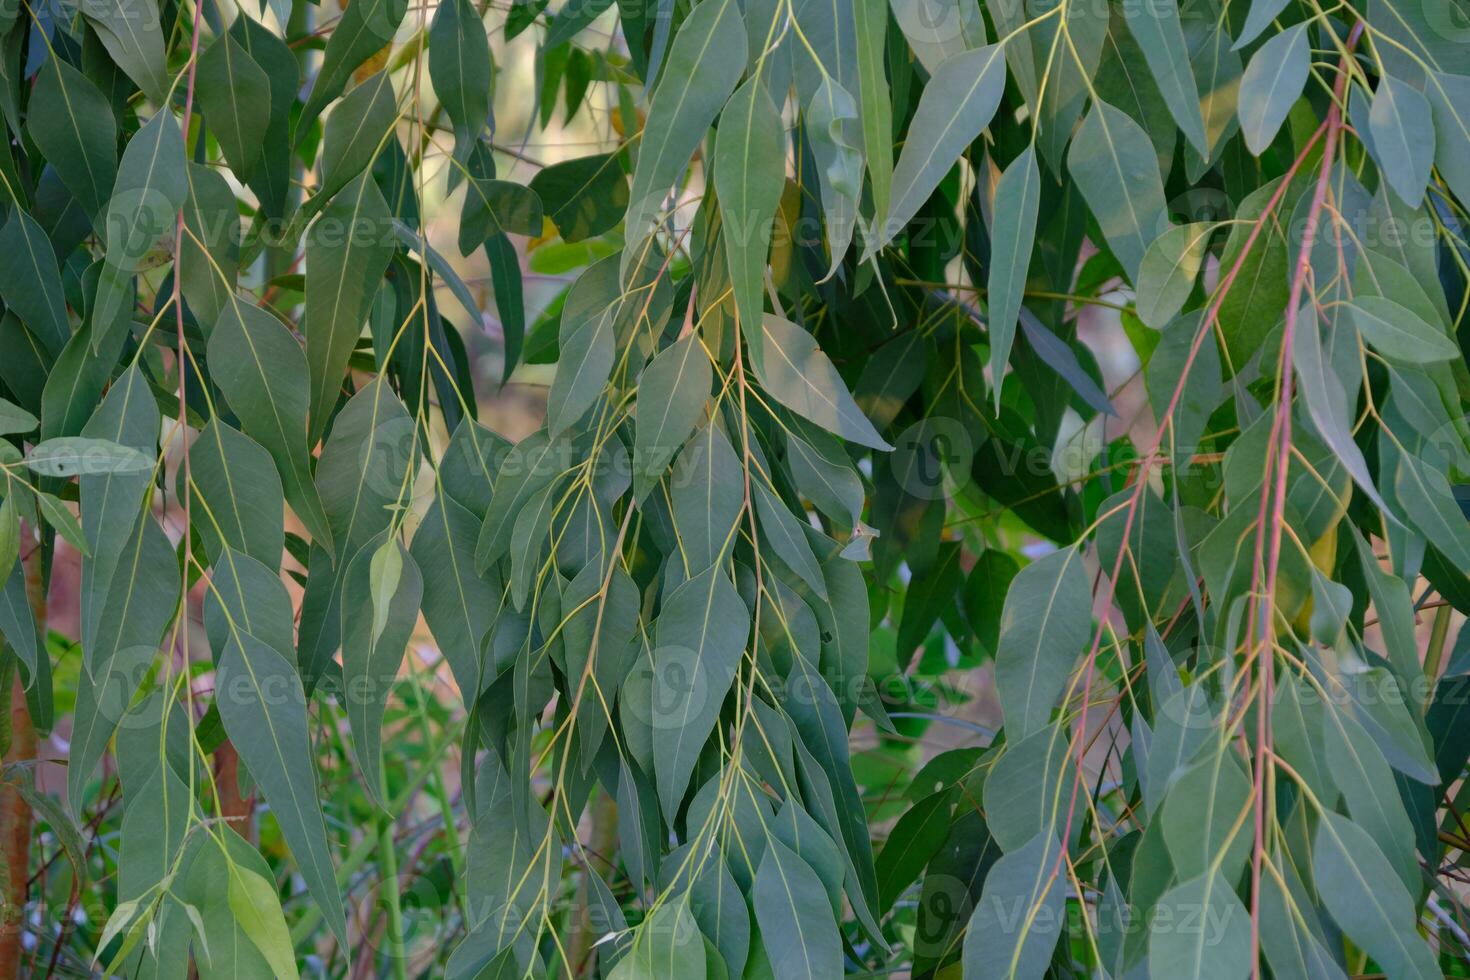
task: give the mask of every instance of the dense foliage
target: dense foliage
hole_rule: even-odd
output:
[[[1470,294],[1470,18],[1456,0],[649,0],[548,0],[233,4],[216,0],[0,2],[0,467],[0,674],[17,694],[4,735],[5,896],[0,972],[134,975],[714,978],[953,977],[1423,977],[1466,972],[1470,664],[1470,528],[1457,496],[1470,474],[1469,378],[1462,347]],[[514,443],[478,419],[497,392],[545,381],[544,421]],[[598,140],[543,166],[527,142],[575,123]],[[65,758],[36,762],[36,737],[56,729]]]

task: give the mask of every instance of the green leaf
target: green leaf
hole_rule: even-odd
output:
[[[934,624],[953,610],[961,580],[961,548],[958,542],[940,543],[938,555],[922,576],[913,581],[906,596],[897,635],[897,652],[901,661],[913,655],[929,634]]]
[[[1143,52],[1161,94],[1170,111],[1191,144],[1203,155],[1209,153],[1196,83],[1193,75],[1177,3],[1172,0],[1146,6],[1138,4],[1125,4],[1123,10],[1129,30]]]
[[[256,166],[263,161],[261,151],[271,120],[271,83],[269,77],[232,35],[226,33],[219,36],[200,56],[195,84],[198,103],[232,170],[244,181],[254,176]]]
[[[1291,0],[1251,0],[1250,8],[1245,22],[1236,38],[1233,49],[1238,50],[1244,47],[1254,40],[1284,11]]]
[[[863,182],[862,138],[858,107],[852,95],[829,75],[823,77],[805,110],[806,132],[816,166],[817,183],[823,212],[829,256],[827,279],[836,273],[852,241]]]
[[[671,822],[678,811],[700,753],[715,726],[724,698],[735,676],[750,628],[750,613],[722,569],[712,565],[674,590],[667,600],[657,622],[657,641],[654,653],[652,724],[655,732],[654,753],[656,784],[664,813]]]
[[[1440,329],[1426,322],[1412,311],[1383,296],[1359,296],[1347,302],[1346,309],[1352,323],[1379,352],[1389,359],[1410,364],[1426,364],[1459,358],[1459,346]]]
[[[613,324],[614,308],[610,307],[600,314],[578,323],[562,322],[558,367],[548,396],[547,417],[547,433],[554,439],[578,422],[602,397],[617,355]]]
[[[679,540],[680,557],[688,574],[697,573],[721,561],[729,552],[745,502],[743,491],[744,469],[728,439],[713,420],[687,443],[678,460],[670,481],[670,501],[673,521]]]
[[[249,167],[249,186],[258,194],[266,215],[278,219],[284,218],[291,187],[291,116],[301,87],[300,66],[296,53],[269,29],[251,17],[236,17],[229,32],[268,77],[270,85],[270,119],[265,138],[258,148],[256,160]],[[335,42],[336,31],[328,43]]]
[[[509,450],[496,477],[490,504],[476,545],[475,558],[477,569],[485,569],[505,555],[510,543],[517,516],[526,503],[565,473],[572,463],[570,442],[566,439],[549,439],[544,430],[538,430],[519,442]],[[404,427],[410,433],[413,427],[409,424]]]
[[[1191,977],[1201,980],[1239,980],[1249,975],[1252,967],[1250,914],[1220,872],[1208,868],[1203,873],[1185,880],[1169,889],[1155,905],[1148,947],[1148,964],[1151,975]]]
[[[80,553],[87,555],[89,550],[79,520],[61,500],[50,493],[38,492],[36,496],[39,511],[46,522]]]
[[[221,547],[227,547],[251,556],[271,568],[278,568],[284,544],[283,495],[280,480],[268,452],[256,442],[220,420],[212,418],[191,445],[190,471],[197,515],[193,530],[203,538],[207,552],[217,560]]]
[[[709,0],[696,6],[680,27],[671,46],[661,82],[655,91],[638,148],[625,224],[627,246],[623,254],[621,277],[625,278],[665,208],[664,199],[689,162],[693,152],[734,89],[746,65],[746,38],[736,0]]]
[[[158,9],[153,3],[133,4],[120,0],[103,0],[99,3],[85,5],[81,10],[116,65],[138,85],[154,104],[164,104],[170,88],[170,78],[166,62],[165,45]]]
[[[1044,728],[1089,637],[1091,625],[1091,588],[1078,551],[1072,547],[1045,556],[1022,569],[1012,582],[1004,603],[996,661],[996,683],[1010,738],[1019,739]]]
[[[854,469],[840,441],[827,433],[814,427],[808,427],[799,434],[793,430],[786,432],[787,462],[797,489],[822,513],[840,524],[856,528],[862,515],[864,500],[862,480]]]
[[[884,65],[888,5],[881,0],[856,0],[852,9],[856,41],[864,154],[867,162],[874,212],[880,215],[888,213],[892,186],[894,162],[892,144],[892,102]]]
[[[703,980],[706,976],[704,943],[690,910],[688,898],[683,898],[659,906],[635,933],[632,945],[609,976],[609,980],[658,980],[669,977]]]
[[[370,168],[387,141],[393,138],[393,129],[398,120],[397,104],[390,73],[383,71],[361,82],[348,93],[330,115],[326,124],[321,162],[322,186],[311,200],[310,207],[318,209],[362,172]]]
[[[1395,493],[1411,523],[1442,553],[1461,569],[1470,567],[1470,528],[1443,473],[1414,457],[1400,454],[1395,480]]]
[[[1146,250],[1141,261],[1136,286],[1138,316],[1145,324],[1162,331],[1179,312],[1192,291],[1203,263],[1209,241],[1217,225],[1211,222],[1199,222],[1171,227],[1152,242]]]
[[[1352,436],[1352,419],[1344,386],[1331,365],[1323,348],[1321,328],[1314,303],[1308,299],[1299,315],[1293,340],[1294,364],[1309,414],[1318,432],[1355,481],[1381,509],[1384,505],[1368,471],[1366,460]]]
[[[1217,871],[1228,881],[1237,879],[1250,853],[1251,841],[1248,829],[1236,827],[1237,818],[1251,800],[1252,784],[1235,751],[1219,745],[1212,751],[1207,751],[1176,780],[1166,796],[1160,816],[1165,840],[1176,872],[1182,880]]]
[[[542,44],[544,50],[549,50],[571,40],[592,24],[606,10],[612,5],[612,0],[588,0],[588,2],[568,5],[559,10],[550,25]]]
[[[638,416],[635,428],[633,459],[635,494],[641,499],[659,478],[702,420],[710,394],[713,374],[709,358],[696,333],[690,333],[655,356],[643,373],[638,383]]]
[[[772,314],[763,317],[763,336],[757,373],[762,385],[772,397],[798,415],[851,442],[883,451],[891,449],[858,408],[840,375],[809,333],[790,321]]]
[[[1446,181],[1460,200],[1470,199],[1470,111],[1465,108],[1470,97],[1470,75],[1438,73],[1428,75],[1427,93],[1431,102],[1431,114],[1435,135],[1435,162]]]
[[[229,906],[241,929],[262,954],[277,976],[289,976],[296,973],[293,945],[273,884],[248,869],[231,864],[229,868],[228,887]]]
[[[1192,163],[1217,162],[1227,142],[1238,128],[1237,115],[1239,90],[1243,69],[1240,57],[1231,46],[1232,42],[1226,23],[1222,19],[1212,26],[1203,25],[1209,32],[1202,43],[1198,38],[1192,42],[1191,62],[1201,100],[1201,108],[1210,152]]]
[[[1097,220],[1105,240],[1131,280],[1137,282],[1140,264],[1149,244],[1169,226],[1157,161],[1146,133],[1130,117],[1104,102],[1096,100],[1074,136],[1067,158],[1068,168]]]
[[[919,877],[930,860],[943,844],[949,830],[955,794],[952,790],[944,790],[924,797],[902,815],[894,825],[877,857],[876,870],[879,887],[879,911],[887,911],[905,890]]]
[[[213,168],[190,162],[188,166],[189,193],[183,209],[185,232],[180,243],[180,255],[175,264],[175,274],[179,277],[182,296],[206,332],[217,321],[234,294],[240,258],[240,225],[237,201],[227,180]]]
[[[161,418],[142,371],[134,365],[117,380],[83,430],[83,442],[64,443],[56,458],[81,477],[79,491],[81,521],[93,560],[82,567],[81,610],[81,639],[87,663],[92,672],[118,650],[155,643],[172,612],[146,604],[135,605],[125,598],[138,587],[139,578],[158,588],[153,598],[160,601],[176,589],[176,581],[168,581],[165,569],[126,564],[124,555],[130,551],[136,558],[158,543],[152,522],[139,519],[153,480],[152,454],[156,452]],[[77,738],[74,732],[73,759],[77,758]],[[114,576],[122,575],[114,587]]]
[[[1253,56],[1240,81],[1239,106],[1241,132],[1250,151],[1258,157],[1269,147],[1293,105],[1301,95],[1311,67],[1311,53],[1306,24],[1298,24],[1272,37]]]
[[[412,461],[415,436],[411,417],[386,380],[378,379],[360,389],[336,416],[316,469],[316,484],[340,560],[349,560],[366,543],[387,529],[393,517],[392,508],[399,502]]]
[[[0,503],[0,578],[8,579],[16,567],[20,551],[20,523],[16,500],[18,491],[11,489]]]
[[[330,102],[342,94],[357,68],[392,41],[407,9],[407,0],[364,0],[348,6],[328,39],[323,55],[321,67],[295,127],[295,142],[300,143],[309,132],[311,126]]]
[[[271,314],[247,301],[236,299],[228,305],[210,335],[207,350],[209,368],[245,433],[265,447],[273,457],[287,501],[317,542],[330,549],[333,545],[333,535],[312,477],[307,443],[308,371],[306,356],[289,330]]]
[[[493,624],[501,592],[497,579],[475,573],[474,551],[480,527],[475,515],[454,500],[441,484],[413,539],[410,551],[423,576],[422,610],[424,619],[451,668],[461,691],[479,691],[481,687],[480,649],[482,641]]]
[[[1370,146],[1388,184],[1399,197],[1411,207],[1418,207],[1422,200],[1435,155],[1435,130],[1430,104],[1425,95],[1407,83],[1391,75],[1384,75],[1373,98],[1369,118],[1371,141]]]
[[[772,236],[772,225],[785,185],[785,151],[781,118],[758,74],[735,91],[722,113],[714,151],[714,180],[720,209],[721,232],[742,333],[758,351],[761,331],[757,326],[764,315],[764,277]]]
[[[384,710],[422,604],[423,585],[418,565],[397,540],[381,539],[381,543],[369,543],[358,550],[343,574],[341,614],[343,681],[348,692],[348,712],[358,761],[366,789],[381,806],[387,807],[388,797],[384,794],[381,731]]]
[[[306,303],[303,324],[310,381],[309,431],[308,444],[315,444],[325,431],[340,393],[349,360],[367,318],[367,314],[394,251],[391,216],[376,181],[366,174],[354,179],[338,193],[306,231]]]
[[[990,365],[996,407],[999,412],[1002,389],[1001,381],[1015,334],[1016,321],[1021,309],[1029,265],[1034,244],[1040,193],[1040,176],[1034,145],[1029,145],[1005,170],[996,186],[991,236],[992,252],[987,283],[987,298],[989,303]]]
[[[629,203],[629,184],[616,152],[582,157],[553,164],[538,171],[531,179],[529,186],[547,209],[547,214],[566,243],[575,243],[600,235],[614,227],[622,216]]]
[[[467,190],[464,209],[461,215],[458,242],[461,253],[468,254],[494,237],[509,234],[541,236],[545,220],[542,203],[535,189],[506,180],[485,179],[477,175],[476,156],[484,152],[482,142],[470,161],[472,179]],[[626,205],[626,182],[621,185],[624,192],[622,204]],[[600,202],[607,211],[614,210],[605,202]],[[616,194],[615,188],[608,193]],[[612,171],[617,174],[615,164]]]
[[[983,891],[970,916],[963,948],[963,977],[967,980],[982,980],[989,977],[1042,978],[1062,931],[1066,901],[1065,874],[1056,833],[1048,829],[999,859],[985,876]]]
[[[1415,887],[1420,879],[1420,871],[1415,857],[1412,825],[1388,763],[1376,743],[1351,713],[1338,705],[1345,693],[1338,687],[1329,691],[1334,700],[1324,700],[1324,741],[1327,770],[1341,792],[1354,823],[1376,842],[1390,862],[1398,881],[1406,887]]]
[[[30,98],[27,127],[30,136],[88,215],[97,218],[110,197],[117,174],[117,125],[107,99],[92,82],[64,61],[51,56],[41,66]]]
[[[756,876],[752,894],[752,902],[775,980],[817,980],[842,974],[842,951],[840,934],[830,914],[823,884],[811,867],[796,853],[778,839],[769,836]]]
[[[1255,189],[1236,207],[1234,217],[1238,223],[1233,225],[1220,258],[1220,268],[1230,271],[1239,261],[1240,267],[1230,290],[1220,302],[1218,319],[1228,370],[1232,374],[1249,361],[1274,325],[1278,322],[1289,299],[1288,271],[1290,251],[1282,226],[1281,215],[1289,214],[1299,194],[1299,185],[1294,185],[1285,191],[1275,210],[1277,221],[1263,219],[1265,207],[1278,189],[1279,178]],[[1255,222],[1264,222],[1250,249],[1245,248]]]
[[[9,309],[17,315],[53,356],[60,355],[72,335],[65,307],[61,275],[55,252],[41,227],[21,207],[16,207],[0,232],[0,294]]]
[[[158,111],[128,143],[119,165],[117,179],[107,210],[105,229],[106,261],[124,272],[136,271],[137,264],[165,233],[172,230],[176,214],[183,205],[188,192],[183,138],[171,111]]]
[[[491,56],[487,33],[476,8],[467,0],[440,0],[429,33],[429,73],[436,93],[454,127],[455,141],[455,159],[461,162],[467,159],[490,115],[493,82]]]
[[[310,892],[339,941],[345,943],[345,920],[329,852],[321,810],[316,791],[316,776],[308,732],[305,696],[294,666],[261,640],[239,629],[232,629],[218,660],[216,675],[216,703],[228,734],[268,803],[296,860]]]
[[[1441,974],[1436,961],[1417,932],[1414,901],[1371,838],[1354,823],[1336,813],[1324,810],[1319,816],[1312,855],[1312,866],[1316,886],[1326,908],[1346,933],[1393,977],[1436,977]]]
[[[1023,847],[1043,830],[1057,836],[1063,832],[1076,771],[1066,731],[1058,724],[1032,733],[1011,744],[993,765],[985,779],[983,797],[990,833],[1003,850],[1009,852]],[[1086,805],[1080,798],[1074,809],[1074,821]]]
[[[803,529],[804,525],[783,502],[762,484],[753,481],[752,492],[761,529],[775,556],[796,574],[820,598],[827,599],[827,592],[824,577]]]
[[[0,435],[23,434],[34,432],[39,426],[39,421],[34,415],[6,399],[0,399]]]
[[[138,474],[152,471],[155,464],[153,459],[139,450],[104,439],[81,437],[60,437],[43,441],[33,447],[25,458],[26,466],[44,476],[63,478],[104,474]]]
[[[954,160],[987,128],[999,105],[1006,81],[1006,64],[1002,45],[996,44],[954,55],[938,66],[922,94],[893,174],[892,202],[867,250],[871,255],[898,235],[915,215],[953,165]]]
[[[1180,398],[1176,402],[1167,444],[1178,460],[1177,466],[1187,467],[1187,457],[1199,451],[1210,417],[1223,399],[1220,354],[1213,336],[1204,337],[1191,362],[1190,354],[1199,330],[1200,313],[1189,313],[1168,324],[1146,367],[1145,379],[1155,416],[1162,421],[1176,390],[1183,383]]]

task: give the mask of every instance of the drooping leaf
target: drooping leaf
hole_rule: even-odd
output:
[[[908,224],[951,167],[955,158],[986,128],[999,105],[1007,76],[1003,45],[996,44],[953,55],[938,66],[922,94],[905,143],[894,170],[891,204],[867,250],[872,252],[891,241]]]
[[[379,805],[386,805],[382,774],[381,731],[383,712],[420,609],[424,586],[417,563],[395,539],[374,540],[360,548],[345,570],[342,585],[342,623],[343,679],[350,696],[348,714],[359,764],[367,788]],[[397,572],[384,573],[383,566],[391,563]],[[387,563],[379,557],[387,553],[391,562]]]
[[[32,91],[27,123],[28,133],[87,214],[96,220],[109,199],[117,174],[117,124],[105,97],[92,82],[74,68],[60,59],[51,57],[42,64]]]
[[[656,784],[665,815],[671,820],[679,807],[699,755],[718,718],[722,702],[734,678],[749,630],[749,612],[722,569],[713,565],[678,587],[669,597],[659,617],[654,658],[652,723],[656,734],[654,749]]]
[[[763,320],[763,337],[757,374],[766,390],[782,404],[804,418],[851,442],[881,450],[891,449],[858,408],[841,377],[809,333],[782,317],[767,313]]]
[[[1369,119],[1374,155],[1388,184],[1399,197],[1411,207],[1419,207],[1434,159],[1435,133],[1430,104],[1425,95],[1409,84],[1389,74],[1383,77],[1373,98]]]
[[[288,329],[272,315],[246,300],[236,300],[227,305],[209,337],[207,349],[211,373],[238,418],[245,433],[264,446],[274,459],[287,501],[311,533],[325,547],[332,548],[333,534],[314,483],[308,459],[307,428],[309,377],[306,355]]]
[[[59,355],[72,335],[66,313],[61,276],[55,252],[43,231],[23,209],[15,207],[0,232],[0,294],[9,309],[18,315],[53,356]]]
[[[1091,624],[1090,587],[1077,550],[1066,548],[1033,562],[1016,575],[1006,596],[996,657],[996,682],[1011,738],[1021,738],[1044,727],[1088,638]]]
[[[234,628],[219,658],[216,674],[216,701],[227,732],[270,805],[313,897],[339,941],[345,942],[345,920],[337,888],[318,798],[308,734],[305,696],[294,667],[273,649],[250,634]]]
[[[1413,901],[1371,838],[1351,821],[1329,810],[1321,813],[1313,847],[1312,870],[1324,904],[1341,927],[1394,977],[1431,977],[1440,975],[1436,962],[1415,932]]]
[[[639,416],[636,424],[633,457],[635,492],[641,497],[661,474],[698,425],[710,393],[712,373],[709,359],[697,336],[691,333],[654,357],[639,379]]]
[[[376,181],[366,174],[353,179],[328,205],[306,232],[306,310],[303,322],[310,381],[310,432],[308,444],[315,443],[326,429],[330,411],[336,403],[350,355],[362,331],[368,309],[393,253],[389,210]]]
[[[1298,24],[1274,36],[1255,52],[1241,79],[1239,95],[1241,130],[1247,146],[1253,154],[1260,155],[1268,148],[1285,119],[1292,105],[1300,97],[1310,69],[1310,47],[1305,24]]]
[[[637,154],[624,228],[629,246],[622,255],[623,277],[664,210],[664,199],[688,163],[698,143],[734,89],[746,64],[746,39],[735,0],[714,0],[698,5],[680,27],[672,43],[661,82],[654,93]]]
[[[320,70],[304,105],[295,129],[295,141],[299,143],[325,107],[343,93],[356,70],[367,60],[391,41],[407,9],[407,0],[370,0],[345,8],[341,21],[333,31],[326,45]]]
[[[441,0],[429,31],[430,54],[429,72],[440,101],[454,126],[456,161],[465,160],[488,119],[493,88],[491,56],[487,34],[475,7],[466,0]]]
[[[1152,241],[1169,226],[1157,163],[1146,135],[1134,120],[1105,102],[1095,101],[1074,137],[1068,155],[1068,169],[1097,218],[1102,234],[1130,279],[1136,282],[1143,257]]]
[[[1040,195],[1040,175],[1034,146],[1028,146],[1006,169],[996,186],[992,238],[992,262],[987,283],[990,314],[989,327],[991,340],[990,365],[992,377],[998,379],[1003,375],[1015,333],[1016,319],[1020,312],[1035,235]],[[995,405],[1000,405],[1002,386],[998,381],[993,385]]]
[[[757,872],[752,895],[756,918],[769,955],[772,974],[778,980],[813,980],[841,973],[841,954],[840,935],[824,906],[827,902],[822,883],[810,866],[796,853],[778,839],[769,838]]]
[[[1037,834],[1030,842],[1000,858],[986,875],[983,891],[970,917],[963,951],[963,976],[968,980],[994,976],[1034,978],[1043,976],[1062,931],[1065,892],[1061,853],[1055,833],[1048,831]]]
[[[166,63],[165,44],[158,8],[151,4],[134,5],[118,0],[104,0],[100,3],[88,5],[81,10],[116,65],[132,79],[155,104],[162,104],[169,89],[169,71]]]
[[[197,100],[233,170],[244,180],[253,176],[270,123],[271,111],[271,82],[266,73],[231,34],[221,34],[200,56],[196,80]]]
[[[734,297],[744,335],[754,350],[759,350],[764,306],[764,274],[771,242],[772,226],[785,183],[785,155],[780,117],[766,87],[758,76],[747,81],[730,98],[721,115],[714,155],[714,179],[720,205],[721,229]]]
[[[1125,5],[1123,9],[1129,30],[1143,52],[1164,100],[1187,139],[1202,155],[1208,152],[1204,125],[1196,83],[1189,61],[1188,50],[1177,3],[1168,1],[1145,8],[1139,5]]]
[[[1191,976],[1205,980],[1237,980],[1248,975],[1251,969],[1251,950],[1249,913],[1223,875],[1211,868],[1201,874],[1188,878],[1171,888],[1159,899],[1149,941],[1148,963],[1150,971],[1159,975]],[[1186,919],[1195,922],[1195,928],[1183,928]]]

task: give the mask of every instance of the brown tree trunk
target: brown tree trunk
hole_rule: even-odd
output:
[[[254,808],[254,796],[242,797],[239,790],[239,753],[227,738],[215,751],[215,781],[219,796],[220,814],[241,837],[252,843],[256,842],[254,823],[252,819]]]
[[[0,853],[7,873],[0,915],[0,978],[19,976],[24,912],[28,894],[32,826],[33,820],[30,808],[18,791],[0,784]],[[13,661],[12,669],[7,672],[11,738],[3,759],[5,764],[35,759],[37,744],[20,669]],[[38,547],[23,558],[26,592],[40,636],[45,638],[48,609],[44,557]],[[39,655],[47,656],[43,643]]]
[[[30,808],[14,788],[0,788],[0,843],[7,874],[4,904],[0,911],[0,978],[19,976],[21,947],[20,940],[28,888],[31,827],[32,821]],[[19,670],[12,673],[9,707],[12,743],[4,758],[5,763],[35,758],[36,742]]]

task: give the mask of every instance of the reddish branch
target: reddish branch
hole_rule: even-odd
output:
[[[1287,190],[1321,138],[1334,128],[1335,113],[1321,124],[1308,139],[1255,220],[1236,260],[1221,280],[1197,330],[1160,425],[1149,448],[1130,477],[1132,489],[1126,506],[1121,539],[1125,544],[1129,539],[1150,468],[1158,461],[1162,441],[1182,397],[1193,365],[1205,341],[1214,331],[1223,302],[1252,252],[1263,230],[1273,218]],[[1103,589],[1102,612],[1086,657],[1076,752],[1073,759],[1074,773],[1058,855],[1048,876],[1048,881],[1054,881],[1061,871],[1075,816],[1075,808],[1083,777],[1088,717],[1097,661],[1127,550],[1124,546],[1119,551]]]
[[[1328,188],[1342,121],[1340,107],[1344,99],[1348,77],[1345,64],[1363,31],[1361,22],[1354,26],[1347,40],[1326,123],[1327,135],[1290,287],[1277,374],[1277,401],[1268,448],[1257,525],[1256,556],[1252,579],[1252,593],[1258,597],[1252,608],[1250,636],[1256,641],[1254,655],[1259,678],[1253,796],[1254,838],[1252,857],[1251,938],[1253,973],[1259,975],[1259,938],[1261,873],[1265,850],[1266,772],[1272,763],[1270,713],[1274,682],[1275,597],[1282,540],[1291,446],[1291,407],[1294,385],[1294,340],[1304,293],[1312,270],[1312,254]],[[1311,316],[1317,316],[1314,298]],[[1264,576],[1264,591],[1257,588]],[[1316,330],[1315,318],[1308,326]]]

